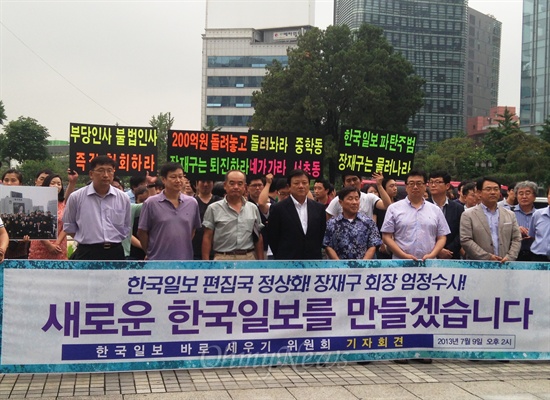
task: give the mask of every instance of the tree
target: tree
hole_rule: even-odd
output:
[[[496,162],[493,156],[487,153],[483,146],[477,146],[473,139],[465,137],[457,137],[438,142],[429,142],[427,148],[415,155],[415,160],[414,167],[429,172],[440,170],[446,171],[452,176],[454,180],[463,180],[481,176],[488,171],[479,165],[480,160],[484,160],[487,164],[496,165]]]
[[[550,182],[550,144],[538,137],[520,131],[509,136],[504,139],[504,144],[511,149],[506,156],[506,163],[502,170],[503,172],[511,174],[523,173],[523,179],[528,179],[537,182]]]
[[[6,113],[5,115],[5,110],[3,102],[0,99],[0,125],[3,125],[4,122],[7,118]]]
[[[46,147],[48,143],[47,138],[50,136],[46,127],[42,126],[33,118],[20,116],[17,120],[11,121],[4,128],[5,133],[0,136],[0,158],[5,159],[14,159],[23,162],[27,160],[45,160],[50,157]]]
[[[542,125],[542,129],[539,131],[540,137],[541,139],[546,141],[546,142],[550,143],[550,116],[548,116],[544,122],[544,125]]]
[[[49,169],[55,173],[59,174],[63,178],[63,182],[67,183],[67,170],[69,167],[69,162],[68,158],[62,159],[52,158],[48,160],[28,160],[22,163],[18,168],[22,174],[24,180],[23,184],[26,185],[33,186],[36,174],[43,169]],[[87,175],[82,179],[84,183],[90,179]]]
[[[482,142],[484,145],[486,150],[495,157],[498,164],[501,165],[506,163],[507,154],[512,150],[514,143],[504,138],[516,133],[521,132],[518,121],[514,119],[515,113],[510,112],[508,108],[506,107],[503,114],[496,114],[499,119],[497,128],[490,128],[489,132],[483,137]]]
[[[341,126],[348,125],[372,129],[381,129],[404,132],[408,119],[423,106],[422,79],[414,74],[413,66],[400,54],[395,52],[384,36],[382,29],[364,24],[354,33],[346,26],[330,26],[324,31],[317,28],[311,29],[298,39],[296,48],[288,50],[288,67],[276,62],[269,66],[260,91],[253,94],[254,113],[251,124],[253,128],[266,130],[321,133],[326,139],[326,158],[333,161],[330,177],[334,181],[336,147]]]
[[[167,161],[167,149],[168,131],[171,129],[174,122],[174,118],[172,118],[170,112],[164,113],[161,112],[158,116],[153,116],[149,122],[150,126],[157,128],[158,136],[157,134],[158,163],[162,164]]]

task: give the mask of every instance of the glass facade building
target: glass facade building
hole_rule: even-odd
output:
[[[550,117],[550,5],[548,0],[523,0],[522,60],[520,113],[521,128],[534,134],[539,130],[545,119]]]
[[[283,65],[287,65],[287,49],[296,44],[298,36],[310,28],[309,26],[299,26],[259,30],[253,29],[206,29],[203,39],[203,52],[201,118],[201,126],[206,128],[210,126],[219,128],[223,131],[246,132],[254,112],[252,105],[252,92],[260,90],[262,81],[266,73],[266,66],[271,65],[275,59]]]
[[[467,15],[467,0],[335,0],[334,25],[347,25],[352,29],[357,29],[363,22],[384,28],[384,33],[390,43],[412,63],[417,74],[427,81],[423,88],[425,95],[425,103],[421,110],[409,120],[409,129],[418,134],[419,144],[422,149],[426,142],[443,140],[453,137],[457,132],[465,130],[465,65],[467,41],[466,33]]]

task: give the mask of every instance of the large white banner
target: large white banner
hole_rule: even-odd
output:
[[[227,360],[246,360],[246,365],[287,363],[290,357],[326,358],[334,361],[409,357],[413,356],[482,358],[485,352],[492,358],[547,358],[550,352],[550,275],[548,270],[452,268],[462,263],[446,263],[445,267],[411,268],[373,268],[279,268],[282,263],[264,263],[253,269],[92,269],[5,269],[1,365],[36,365],[124,363],[123,369],[132,368],[132,363],[154,362],[185,361],[182,366],[227,366]],[[311,262],[311,266],[326,267],[332,264]]]

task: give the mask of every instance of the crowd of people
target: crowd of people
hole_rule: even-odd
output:
[[[525,181],[509,185],[503,200],[499,181],[487,176],[474,182],[462,182],[455,194],[449,174],[444,171],[432,172],[429,176],[421,171],[410,171],[404,181],[405,197],[398,200],[398,183],[375,172],[372,178],[375,184],[363,186],[361,177],[354,174],[342,175],[343,187],[336,193],[332,184],[324,179],[317,179],[310,191],[310,177],[303,170],[293,170],[284,178],[276,179],[272,176],[248,176],[237,170],[228,171],[223,182],[208,180],[188,181],[180,163],[165,163],[157,176],[132,176],[127,192],[116,175],[116,163],[104,155],[91,160],[88,185],[75,191],[77,174],[68,174],[69,184],[65,192],[61,176],[48,171],[41,171],[36,178],[37,185],[58,187],[58,224],[58,240],[9,240],[4,224],[12,223],[5,218],[0,229],[0,252],[2,258],[67,259],[66,236],[71,235],[78,244],[71,258],[77,260],[235,260],[408,259],[421,261],[434,258],[499,261],[550,261],[550,207],[535,210],[534,203],[538,189],[534,182]],[[8,170],[1,179],[4,185],[20,185],[23,177],[15,170]],[[550,204],[550,186],[547,191]]]

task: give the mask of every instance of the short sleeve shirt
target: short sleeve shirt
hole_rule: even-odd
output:
[[[408,197],[404,199],[392,204],[388,207],[381,231],[383,233],[392,233],[395,241],[401,250],[418,258],[421,258],[432,251],[434,247],[438,237],[448,235],[450,230],[446,221],[443,213],[437,205],[424,201],[421,207],[417,208],[411,205]]]
[[[193,231],[201,226],[200,216],[198,204],[195,198],[180,193],[177,209],[166,197],[164,191],[159,194],[149,197],[144,203],[140,214],[139,223],[139,229],[148,232],[149,239],[147,251],[147,258],[150,260],[193,260],[193,248],[192,243]]]
[[[369,248],[382,245],[382,242],[376,224],[372,219],[360,213],[358,213],[355,219],[351,221],[345,218],[341,214],[327,221],[327,226],[323,242],[323,246],[332,248],[336,253],[340,259],[362,259]]]
[[[239,214],[229,206],[225,198],[209,205],[204,215],[203,226],[214,231],[213,240],[213,250],[216,252],[229,252],[239,250],[249,250],[254,248],[254,240],[253,236],[254,232],[259,233],[263,227],[259,210],[257,206],[243,198],[243,204]]]

